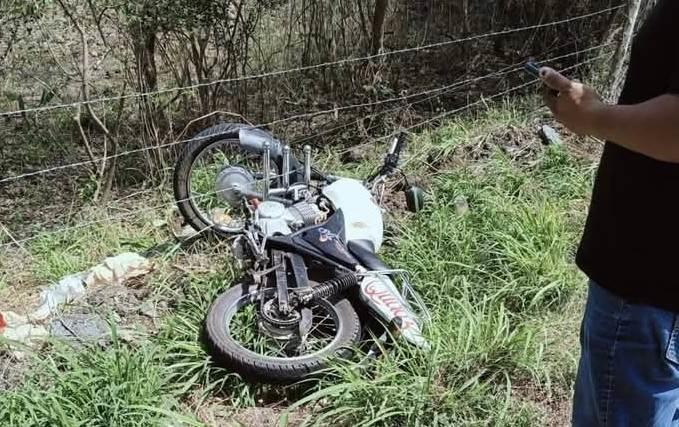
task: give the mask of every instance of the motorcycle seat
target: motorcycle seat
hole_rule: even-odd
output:
[[[377,270],[388,270],[389,268],[375,253],[373,244],[369,241],[365,240],[353,240],[348,242],[347,247],[349,251],[360,263],[364,267],[372,271]]]

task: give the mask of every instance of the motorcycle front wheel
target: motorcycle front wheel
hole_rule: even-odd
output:
[[[220,364],[238,373],[245,378],[269,383],[294,382],[327,367],[328,361],[333,358],[348,358],[360,337],[360,323],[357,313],[346,298],[335,301],[321,300],[309,307],[311,323],[304,337],[299,337],[295,316],[299,320],[300,312],[294,312],[289,315],[290,329],[271,324],[267,319],[272,316],[265,314],[276,301],[274,289],[261,289],[254,285],[240,284],[232,287],[218,297],[209,310],[206,321],[207,339],[214,359]]]

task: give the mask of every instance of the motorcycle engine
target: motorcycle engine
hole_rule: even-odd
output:
[[[301,228],[316,224],[325,218],[325,213],[321,211],[317,205],[306,201],[299,202],[294,205],[287,208],[281,203],[273,201],[265,201],[260,204],[255,213],[255,222],[262,232],[269,236],[280,234],[281,235],[287,235]]]

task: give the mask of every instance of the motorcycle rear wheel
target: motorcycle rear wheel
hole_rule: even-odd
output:
[[[330,358],[347,358],[351,356],[353,348],[359,340],[361,328],[359,318],[351,303],[346,299],[340,299],[336,301],[320,300],[311,310],[317,312],[326,312],[335,323],[333,339],[309,354],[293,356],[274,356],[257,351],[267,345],[246,343],[242,336],[250,337],[251,341],[273,340],[256,330],[243,333],[233,322],[236,316],[250,309],[257,310],[257,306],[268,290],[262,291],[255,285],[241,283],[232,287],[218,297],[209,310],[206,321],[206,334],[213,357],[219,364],[231,369],[247,379],[269,383],[285,383],[297,381],[326,367]],[[323,321],[315,325],[312,320],[311,331],[318,330]],[[309,332],[309,339],[314,338]]]
[[[178,158],[174,171],[173,187],[175,199],[180,212],[188,224],[198,232],[209,230],[214,234],[227,237],[242,233],[245,221],[249,214],[240,207],[234,207],[222,197],[224,191],[217,186],[221,174],[234,176],[241,175],[240,180],[252,180],[258,186],[262,184],[262,179],[255,176],[262,175],[262,155],[248,152],[239,145],[239,130],[248,126],[242,124],[222,123],[203,130],[186,143]],[[275,177],[280,169],[276,158],[272,157],[270,173]],[[271,187],[276,188],[276,180],[272,179]]]

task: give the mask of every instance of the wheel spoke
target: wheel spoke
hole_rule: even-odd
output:
[[[236,230],[243,226],[247,214],[241,207],[238,200],[230,198],[226,195],[232,190],[234,184],[250,182],[246,177],[249,172],[253,180],[253,190],[261,192],[262,182],[254,179],[254,175],[261,174],[262,165],[261,156],[243,151],[237,140],[230,139],[218,141],[200,153],[194,161],[189,172],[189,189],[188,193],[197,214],[206,223],[225,227]],[[278,172],[275,163],[273,163],[271,173],[276,176]],[[226,176],[219,175],[226,172]]]
[[[250,301],[243,306],[238,311],[231,319],[230,328],[233,338],[245,348],[249,350],[265,356],[284,359],[291,357],[302,356],[320,351],[329,345],[335,337],[337,332],[336,315],[331,311],[333,307],[317,306],[312,308],[312,326],[305,336],[296,338],[294,333],[290,332],[290,339],[277,338],[273,335],[275,328],[270,325],[266,326],[261,310],[265,309],[265,304],[260,306],[259,301]],[[286,336],[285,330],[281,330],[281,337]]]
[[[308,333],[307,335],[310,336],[312,335],[314,331],[315,331],[322,325],[324,321],[330,318],[330,315],[327,315],[319,322],[314,326],[312,328]]]

